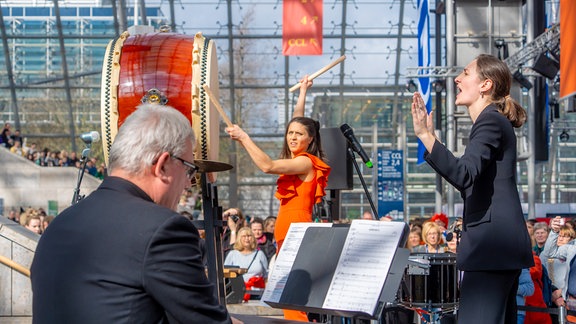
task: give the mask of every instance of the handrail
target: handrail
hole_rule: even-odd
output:
[[[19,264],[8,258],[1,255],[0,256],[0,263],[2,263],[6,265],[28,277],[30,277],[30,270],[27,268]]]

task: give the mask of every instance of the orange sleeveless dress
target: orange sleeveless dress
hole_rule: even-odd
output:
[[[307,153],[301,153],[296,156],[305,155],[312,161],[315,172],[315,176],[312,180],[307,182],[303,181],[296,175],[281,175],[277,181],[277,191],[274,196],[280,200],[280,206],[276,221],[274,234],[277,244],[277,251],[280,251],[283,242],[287,234],[291,223],[298,222],[312,222],[312,212],[314,204],[321,202],[321,198],[325,195],[325,188],[327,184],[327,179],[330,172],[330,167],[318,157]],[[308,322],[307,313],[294,310],[283,310],[285,319],[306,322]]]
[[[303,181],[296,175],[281,175],[277,181],[277,190],[274,196],[280,200],[280,206],[276,221],[274,234],[278,247],[278,251],[280,250],[291,223],[300,222],[312,222],[312,212],[314,204],[321,202],[321,198],[325,195],[325,188],[327,184],[327,179],[330,172],[330,167],[318,157],[307,153],[301,153],[296,156],[305,155],[312,161],[315,172],[315,176],[312,180],[307,182]]]

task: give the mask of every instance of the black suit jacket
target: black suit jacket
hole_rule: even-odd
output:
[[[219,304],[214,292],[215,288],[207,279],[201,257],[198,232],[189,220],[173,211],[155,204],[148,195],[132,183],[117,177],[107,177],[95,192],[58,215],[40,238],[31,268],[31,277],[33,293],[33,323],[230,323],[230,318],[225,308]]]
[[[464,202],[463,231],[457,254],[457,266],[464,271],[509,270],[526,268],[533,265],[530,239],[527,231],[518,193],[516,181],[516,137],[510,121],[498,111],[496,105],[489,105],[480,114],[473,125],[469,137],[469,141],[463,156],[457,158],[443,145],[437,141],[434,145],[431,153],[427,154],[425,158],[429,165],[460,192]]]

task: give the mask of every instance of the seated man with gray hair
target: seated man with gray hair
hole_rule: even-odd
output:
[[[213,284],[207,279],[199,245],[199,233],[192,223],[175,211],[181,194],[185,188],[189,188],[196,172],[201,170],[194,163],[194,134],[189,122],[179,111],[170,107],[146,104],[140,106],[123,123],[110,149],[109,173],[97,190],[57,216],[40,239],[31,268],[34,323],[230,323],[231,319],[225,307],[219,304]]]

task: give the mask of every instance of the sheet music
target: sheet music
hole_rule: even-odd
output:
[[[382,289],[405,225],[403,222],[384,222],[368,220],[354,220],[351,225],[337,266],[325,299],[323,308],[332,309],[364,312],[369,314],[373,313],[379,300]]]
[[[289,274],[296,257],[306,231],[310,227],[331,227],[333,223],[292,223],[274,264],[273,269],[269,272],[268,279],[265,290],[262,296],[261,300],[279,303],[279,302]]]

